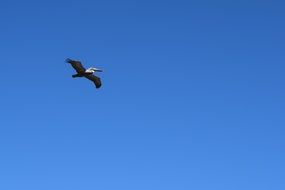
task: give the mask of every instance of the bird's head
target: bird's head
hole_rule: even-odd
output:
[[[89,70],[93,72],[102,72],[103,70],[93,67],[92,67],[87,70]]]

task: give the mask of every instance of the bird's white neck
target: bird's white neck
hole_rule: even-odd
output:
[[[95,72],[96,71],[92,68],[88,68],[85,72],[86,73],[90,73],[91,74]]]

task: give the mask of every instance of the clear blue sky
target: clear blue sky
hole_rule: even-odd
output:
[[[128,0],[82,1],[76,0],[24,1],[2,0],[0,8],[1,93],[0,124],[0,189],[7,190],[209,190],[285,190],[285,139],[285,107],[285,56],[285,23],[285,1],[269,0],[250,0],[232,1],[228,0],[160,1],[156,0],[132,1]],[[73,70],[64,60],[68,57],[80,60],[87,66],[95,66],[105,70],[101,75],[103,87],[97,91],[88,80],[71,78]]]

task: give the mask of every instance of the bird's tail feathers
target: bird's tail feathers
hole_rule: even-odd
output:
[[[79,77],[81,77],[81,75],[77,74],[75,74],[71,76],[74,78]]]

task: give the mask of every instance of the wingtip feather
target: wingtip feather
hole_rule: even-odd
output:
[[[65,61],[68,63],[71,63],[73,61],[69,58],[68,57]]]

